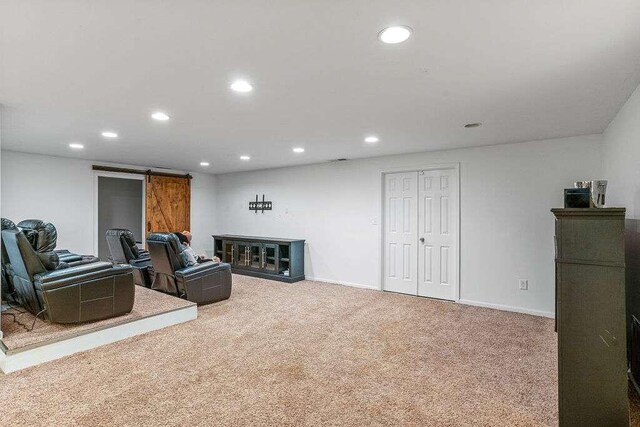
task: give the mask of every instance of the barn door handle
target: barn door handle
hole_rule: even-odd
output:
[[[148,221],[147,226],[147,231],[150,232],[151,232],[151,225],[150,221]]]

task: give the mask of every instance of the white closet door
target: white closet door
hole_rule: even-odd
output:
[[[384,260],[385,264],[384,273],[384,290],[417,295],[418,277],[417,279],[418,268],[416,263],[418,259],[418,208],[417,204],[418,190],[418,172],[410,172],[406,173],[385,174],[385,211]]]
[[[419,231],[418,260],[418,295],[440,299],[455,300],[458,287],[457,267],[458,225],[459,217],[457,172],[453,169],[419,171]]]

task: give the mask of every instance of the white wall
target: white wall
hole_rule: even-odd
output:
[[[614,206],[622,206],[627,208],[627,218],[640,219],[640,86],[639,86],[613,120],[604,133],[603,153],[604,157],[604,168],[603,179],[608,179],[607,200],[607,205]]]
[[[439,163],[461,162],[461,297],[463,301],[481,303],[542,314],[552,314],[554,297],[553,239],[553,219],[549,211],[551,207],[562,206],[562,189],[579,179],[596,179],[602,176],[601,135],[590,136],[477,148],[415,154],[243,173],[219,175],[194,174],[192,185],[192,226],[195,250],[211,252],[211,233],[230,233],[301,238],[307,239],[306,274],[310,278],[378,288],[380,275],[379,235],[380,209],[380,171],[404,167],[418,168]],[[59,232],[59,247],[85,253],[93,253],[93,229],[94,190],[92,164],[97,162],[2,151],[1,160],[1,215],[16,220],[34,217],[54,222]],[[248,203],[257,193],[274,202],[274,211],[256,215],[248,210]],[[518,278],[529,278],[530,291],[518,291]]]
[[[218,175],[216,181],[217,233],[226,233],[307,239],[305,274],[310,278],[376,288],[380,287],[380,226],[381,171],[403,167],[419,168],[440,163],[461,162],[461,300],[549,315],[554,312],[554,223],[550,208],[563,206],[563,188],[571,187],[574,180],[597,179],[601,174],[601,135],[588,136],[468,149],[433,152],[252,172]],[[273,203],[273,212],[254,214],[248,210],[248,203],[263,192]],[[517,281],[520,277],[529,279],[529,291],[519,291]]]
[[[92,164],[107,164],[83,160],[21,153],[3,150],[1,157],[1,215],[14,221],[30,218],[42,219],[53,223],[58,231],[58,247],[84,254],[94,254],[94,175]],[[194,237],[193,246],[197,252],[206,252],[211,256],[215,216],[215,176],[206,174],[192,174],[191,226]]]
[[[208,257],[213,257],[213,240],[212,236],[215,232],[216,212],[215,184],[216,180],[215,176],[208,174],[204,174],[192,173],[193,178],[191,184],[191,231],[193,235],[193,239],[191,243],[195,251],[199,254],[206,252]]]

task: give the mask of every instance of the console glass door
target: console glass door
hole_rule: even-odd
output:
[[[249,267],[250,263],[250,253],[249,255],[251,245],[249,243],[239,242],[237,248],[238,246],[237,266],[242,267]]]
[[[235,255],[236,255],[234,249],[234,242],[224,241],[223,246],[223,261],[230,264],[234,265],[236,260]]]
[[[277,267],[276,259],[277,245],[273,244],[263,244],[263,266],[264,270],[271,272],[275,272]]]
[[[261,259],[261,244],[257,243],[256,245],[255,243],[251,245],[250,252],[250,267],[253,269],[260,269],[262,264]]]

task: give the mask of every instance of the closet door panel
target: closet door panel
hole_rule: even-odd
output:
[[[417,245],[418,241],[417,172],[409,172],[407,173],[395,173],[385,175],[385,203],[384,270],[384,290],[415,295],[417,294]]]

